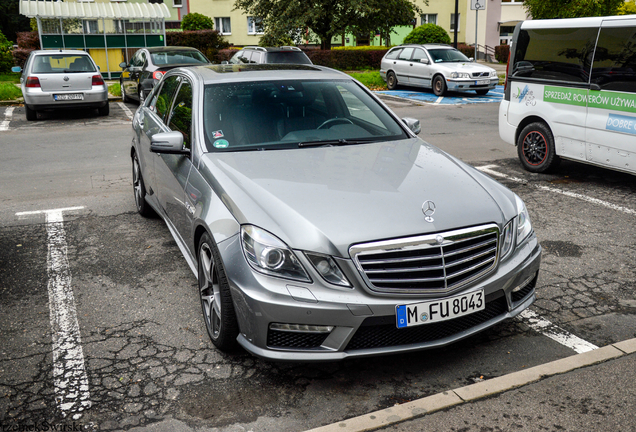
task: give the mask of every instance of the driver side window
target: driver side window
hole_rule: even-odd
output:
[[[167,111],[170,107],[170,104],[182,78],[178,76],[171,76],[163,81],[162,87],[157,94],[156,98],[153,98],[149,106],[153,109],[160,118],[165,121]]]
[[[184,148],[191,149],[191,143],[192,109],[193,101],[192,88],[190,82],[184,79],[175,99],[172,110],[168,118],[168,127],[173,131],[178,131],[182,133],[184,140]]]

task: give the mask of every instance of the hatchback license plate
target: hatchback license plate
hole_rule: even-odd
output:
[[[477,80],[475,84],[476,85],[486,85],[490,84],[490,80]]]
[[[485,300],[483,290],[473,292],[448,298],[433,301],[404,305],[396,305],[397,325],[398,328],[402,328],[444,321],[467,315],[485,309]]]
[[[75,93],[77,94],[64,94],[54,95],[54,99],[57,101],[66,100],[82,100],[84,99],[83,94],[79,93]]]

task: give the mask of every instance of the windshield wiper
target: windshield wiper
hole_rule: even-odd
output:
[[[305,147],[324,146],[335,146],[352,145],[366,143],[374,141],[374,139],[354,139],[350,140],[344,139],[339,139],[335,140],[325,140],[311,141],[299,142],[298,145],[299,148]]]

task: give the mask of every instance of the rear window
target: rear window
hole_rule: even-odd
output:
[[[302,64],[312,64],[308,57],[302,52],[296,51],[283,51],[279,52],[269,52],[267,60],[268,63],[279,63]]]
[[[31,72],[40,74],[53,73],[70,73],[93,72],[97,71],[93,63],[88,56],[84,55],[56,54],[52,54],[50,55],[39,55],[34,58]]]
[[[598,32],[598,28],[562,28],[558,29],[539,29],[521,30],[515,48],[514,64],[512,66],[511,76],[543,79],[552,81],[575,82],[588,82],[595,42]]]
[[[172,52],[168,51],[164,52],[152,53],[151,56],[153,64],[158,65],[185,64],[206,64],[210,62],[198,51],[176,51]]]

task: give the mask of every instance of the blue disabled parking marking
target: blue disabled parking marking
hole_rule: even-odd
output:
[[[499,85],[494,89],[489,91],[486,95],[480,96],[473,91],[461,92],[448,92],[445,96],[439,97],[434,94],[431,90],[395,90],[377,91],[374,93],[378,94],[391,96],[440,105],[456,105],[478,103],[491,103],[500,102],[503,98],[504,91],[503,86]]]

